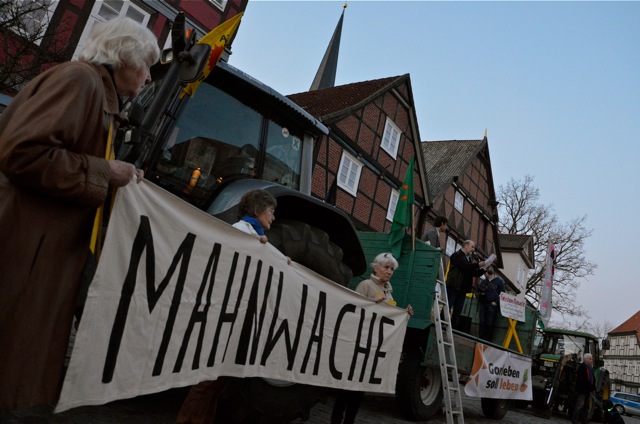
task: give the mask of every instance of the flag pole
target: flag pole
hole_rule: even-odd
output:
[[[416,236],[415,232],[416,228],[415,221],[415,204],[413,204],[411,205],[412,213],[411,211],[412,221],[412,250],[415,251]]]
[[[211,49],[207,63],[204,67],[198,79],[187,84],[180,95],[181,100],[186,95],[193,96],[200,83],[206,79],[219,60],[224,50],[233,37],[240,24],[244,12],[240,12],[227,20],[213,29],[199,40],[195,44],[208,45]]]
[[[413,182],[414,158],[411,158],[405,177],[400,189],[391,227],[389,234],[389,246],[394,257],[399,258],[402,253],[402,249],[403,241],[406,235],[407,224],[407,220],[411,219],[411,225],[413,229],[413,221],[412,210],[409,206],[413,206],[414,202]]]

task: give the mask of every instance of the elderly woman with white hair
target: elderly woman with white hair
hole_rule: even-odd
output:
[[[160,53],[156,38],[149,29],[128,18],[119,18],[96,25],[78,60],[58,65],[40,74],[23,88],[0,117],[0,251],[0,411],[21,409],[33,405],[56,402],[61,386],[65,356],[83,269],[88,255],[93,221],[97,208],[104,203],[111,188],[122,187],[143,174],[129,163],[108,159],[107,151],[120,119],[121,98],[135,96],[150,79],[150,66],[158,60]]]
[[[393,290],[391,285],[390,280],[394,272],[398,267],[398,263],[391,253],[380,253],[374,259],[371,264],[373,272],[369,279],[361,281],[357,286],[355,291],[369,298],[374,300],[378,303],[384,302],[395,306],[396,303],[392,295]],[[411,305],[407,305],[407,310],[410,315],[414,315]]]
[[[394,272],[398,267],[398,263],[391,253],[380,253],[374,259],[371,264],[373,272],[368,279],[361,281],[356,288],[356,292],[365,296],[373,300],[377,303],[385,302],[396,307],[396,302],[393,298],[390,280]],[[365,392],[340,390],[337,395],[332,412],[331,420],[331,424],[353,424],[361,403]],[[409,315],[413,316],[414,312],[412,306],[408,305],[406,309]]]

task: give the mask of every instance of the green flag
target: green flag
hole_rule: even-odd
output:
[[[402,244],[405,234],[405,227],[412,225],[412,206],[414,202],[413,176],[414,172],[414,157],[410,161],[404,181],[399,195],[390,232],[389,244],[391,248],[392,253],[395,258],[399,258],[402,250]]]

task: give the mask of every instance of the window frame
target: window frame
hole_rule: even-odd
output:
[[[109,9],[114,12],[118,12],[118,16],[128,16],[128,12],[131,8],[142,15],[143,15],[143,20],[138,22],[147,27],[152,15],[144,9],[128,0],[122,0],[122,8],[118,11],[113,10],[107,3],[100,1],[96,1],[93,6],[88,19],[84,28],[72,57],[75,61],[79,56],[92,30],[96,23],[107,21],[116,17],[103,17],[100,13],[103,7],[109,7]]]
[[[212,4],[221,10],[224,11],[226,7],[228,0],[208,0],[208,2]]]
[[[30,13],[25,13],[21,19],[23,25],[13,25],[8,28],[17,34],[30,40],[36,45],[40,46],[42,41],[45,36],[51,22],[51,20],[56,9],[60,2],[55,0],[17,0],[16,4],[10,7],[22,8],[25,3],[30,5],[36,3],[40,4],[33,9],[39,12],[42,12],[42,19],[38,20],[37,18],[31,16]],[[30,23],[32,22],[38,22],[39,31],[37,34],[29,32]]]
[[[358,191],[359,182],[363,165],[357,158],[346,151],[343,151],[338,170],[338,175],[336,176],[337,182],[337,186],[344,190],[355,197]],[[355,176],[353,186],[349,184],[349,175],[351,174],[354,167],[355,167]],[[344,174],[343,172],[343,167],[347,166],[348,168]],[[342,178],[345,174],[345,180],[343,183]]]
[[[464,199],[464,195],[458,190],[455,191],[454,200],[454,209],[456,210],[462,214],[464,213],[464,203],[465,203]]]
[[[396,189],[391,189],[391,191],[389,201],[389,205],[387,209],[387,213],[386,217],[387,221],[393,222],[393,220],[397,206],[398,200],[399,202],[400,191]]]
[[[445,254],[449,257],[459,249],[459,246],[455,239],[449,236],[447,236],[447,238],[445,248]]]
[[[394,159],[396,159],[399,146],[402,135],[402,131],[395,122],[388,117],[386,117],[386,121],[382,138],[380,145],[382,149],[386,152]],[[396,132],[398,136],[394,139],[393,137]],[[393,141],[396,143],[392,144]]]

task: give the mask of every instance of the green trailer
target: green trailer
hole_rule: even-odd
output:
[[[393,295],[399,307],[405,307],[410,303],[414,310],[414,316],[409,320],[396,386],[396,401],[403,414],[414,420],[427,420],[442,410],[443,392],[435,327],[432,314],[437,275],[443,252],[417,239],[414,243],[408,234],[403,241],[402,255],[398,259],[399,265],[391,281],[393,288]],[[526,321],[522,323],[518,322],[515,328],[522,352],[516,350],[515,336],[511,338],[510,347],[481,340],[477,337],[479,326],[477,314],[478,308],[477,301],[471,297],[469,311],[471,319],[471,329],[469,334],[453,330],[458,372],[464,378],[471,374],[475,355],[476,344],[480,342],[493,347],[530,357],[535,335],[535,328],[538,313],[530,308],[526,308]],[[389,251],[389,235],[384,233],[358,232],[366,258],[369,264],[378,253]],[[483,398],[482,403],[483,412],[488,418],[497,419],[504,417],[511,404],[508,400]],[[509,320],[501,316],[497,320],[494,332],[494,340],[505,340],[510,327]],[[353,278],[348,287],[355,289],[359,282],[369,277],[371,271],[370,267],[365,274]]]

